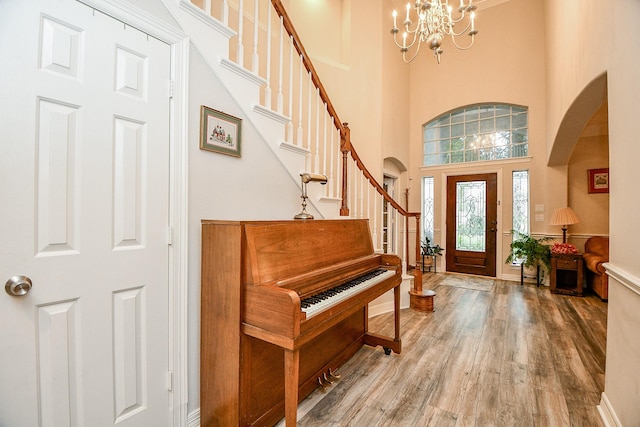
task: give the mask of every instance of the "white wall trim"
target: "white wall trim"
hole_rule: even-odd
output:
[[[266,117],[276,121],[282,124],[288,124],[291,120],[290,118],[268,108],[262,106],[258,104],[253,106],[253,111]]]
[[[303,147],[301,147],[284,141],[280,143],[279,147],[282,149],[298,154],[303,156],[311,154],[311,151]]]
[[[173,325],[169,330],[169,369],[173,374],[173,380],[171,397],[172,425],[176,427],[186,427],[188,394],[187,337],[188,231],[187,199],[188,191],[188,88],[189,66],[189,37],[178,28],[136,7],[124,0],[76,0],[158,39],[171,46],[171,78],[174,88],[170,104],[170,124],[171,128],[170,143],[170,224],[172,228],[172,241],[169,251],[169,325]]]
[[[193,4],[189,1],[179,1],[179,8],[208,26],[229,39],[233,37],[237,36],[237,32],[222,23]]]
[[[140,30],[141,31],[169,44],[173,44],[187,37],[178,27],[172,26],[165,22],[123,0],[76,0],[86,5]]]
[[[230,60],[226,58],[220,58],[219,62],[221,67],[222,68],[232,72],[241,77],[254,84],[259,89],[268,82],[265,79]]]
[[[618,282],[632,291],[638,295],[640,295],[640,278],[637,277],[614,265],[614,264],[608,262],[602,265],[606,268],[606,272],[607,274]]]
[[[601,401],[597,408],[602,420],[606,427],[623,427],[623,426],[612,407],[611,403],[604,392],[603,392],[601,396]]]

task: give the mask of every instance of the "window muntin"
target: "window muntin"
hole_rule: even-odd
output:
[[[469,162],[497,160],[528,156],[528,108],[504,104],[485,104],[465,107],[445,114],[435,119],[423,126],[423,162],[425,166],[430,166]]]

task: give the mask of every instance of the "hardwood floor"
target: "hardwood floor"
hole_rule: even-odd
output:
[[[438,273],[425,275],[424,287],[436,291],[435,312],[423,313],[406,308],[401,315],[403,352],[386,356],[380,348],[363,347],[340,371],[343,377],[324,392],[317,390],[299,405],[298,426],[305,426],[564,426],[603,426],[596,409],[604,386],[605,348],[607,305],[594,295],[579,297],[550,294],[550,288],[471,276]],[[370,331],[392,334],[393,328],[392,314],[384,314],[370,320]]]

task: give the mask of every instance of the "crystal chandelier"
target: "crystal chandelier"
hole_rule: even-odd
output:
[[[458,9],[459,15],[455,20],[452,16],[452,8],[447,0],[436,0],[426,1],[416,0],[414,6],[418,21],[415,27],[411,29],[413,23],[410,18],[411,4],[407,2],[406,9],[406,18],[403,23],[404,30],[402,37],[402,43],[398,42],[397,36],[399,32],[397,25],[397,11],[393,10],[393,27],[390,31],[393,35],[395,44],[399,47],[405,62],[411,62],[416,58],[422,43],[426,43],[433,52],[440,64],[440,56],[443,52],[441,45],[446,35],[450,36],[454,45],[459,49],[465,50],[471,47],[475,40],[475,35],[479,32],[475,28],[475,11],[478,7],[473,4],[473,0],[468,0],[468,5],[461,0]],[[454,37],[467,33],[471,38],[471,42],[466,46],[459,46]],[[464,20],[466,15],[468,18],[465,28],[458,32],[454,31],[454,26]],[[407,52],[416,45],[414,53],[407,59]],[[408,38],[412,41],[408,44]]]

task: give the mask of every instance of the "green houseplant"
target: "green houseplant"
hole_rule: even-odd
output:
[[[516,236],[510,246],[510,252],[505,263],[522,263],[523,266],[528,268],[535,267],[539,265],[544,266],[549,271],[551,267],[550,246],[543,243],[552,239],[549,237],[535,238],[528,234],[519,232],[515,230],[511,230],[512,234]]]
[[[441,246],[437,244],[433,245],[430,240],[426,235],[421,243],[422,262],[423,272],[425,267],[435,266],[436,256],[442,256],[442,252],[445,250]]]
[[[421,246],[422,254],[426,256],[441,256],[444,249],[437,244],[432,245],[430,240],[426,235],[423,241],[422,240]]]

